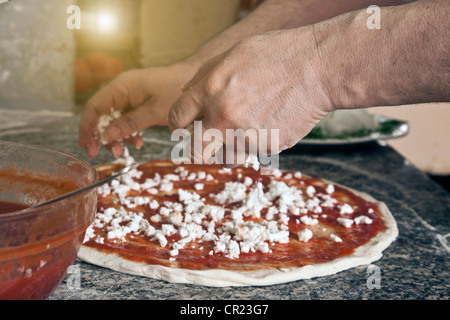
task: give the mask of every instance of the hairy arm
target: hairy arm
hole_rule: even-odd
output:
[[[340,109],[407,104],[450,101],[450,42],[448,37],[450,8],[450,3],[446,0],[423,0],[396,7],[381,8],[381,29],[368,29],[366,23],[370,15],[365,10],[341,16],[314,26],[316,42],[321,54],[324,73],[322,81],[325,85],[334,109]]]
[[[211,58],[227,50],[238,42],[246,38],[257,35],[276,30],[290,29],[308,25],[328,19],[344,13],[367,7],[371,5],[375,5],[382,6],[403,4],[402,0],[310,0],[266,0],[246,17],[229,28],[211,39],[205,44],[197,50],[195,54],[185,60],[198,66],[204,63]]]

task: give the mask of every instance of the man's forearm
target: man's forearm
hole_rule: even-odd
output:
[[[266,0],[257,8],[246,17],[218,35],[213,38],[197,50],[195,54],[187,59],[187,61],[200,65],[215,56],[227,50],[239,41],[249,37],[277,30],[290,29],[308,25],[328,19],[343,13],[367,7],[370,5],[377,5],[381,6],[401,4],[403,0],[298,0]]]
[[[321,54],[320,62],[322,66],[322,80],[327,90],[333,106],[338,109],[410,104],[417,103],[450,101],[450,43],[448,39],[450,4],[447,0],[437,0],[431,1],[423,0],[406,5],[381,9],[381,29],[368,29],[367,20],[370,15],[365,10],[341,16],[329,21],[315,25],[314,30],[317,45]]]

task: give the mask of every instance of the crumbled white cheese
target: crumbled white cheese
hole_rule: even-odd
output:
[[[222,191],[217,194],[211,196],[220,204],[228,204],[241,201],[246,197],[246,193],[247,187],[243,184],[239,182],[226,182],[225,187]]]
[[[169,216],[169,215],[173,210],[173,209],[165,207],[160,207],[159,211],[160,215],[165,217]]]
[[[335,188],[334,185],[330,184],[328,184],[326,188],[326,192],[329,194],[331,194],[335,192]]]
[[[304,224],[314,226],[312,225],[317,225],[318,223],[318,219],[312,218],[308,216],[305,215],[300,218],[300,221]]]
[[[254,154],[251,154],[247,159],[245,165],[245,167],[253,166],[251,167],[256,171],[258,171],[260,166],[260,163],[258,159],[258,156]]]
[[[168,181],[179,181],[180,179],[181,178],[177,175],[173,174],[167,174],[163,176],[163,180]]]
[[[206,172],[202,171],[198,172],[197,173],[197,179],[202,180],[206,179],[207,175]]]
[[[173,188],[173,183],[167,180],[163,180],[160,185],[159,190],[165,192],[171,191]]]
[[[169,236],[174,234],[177,233],[177,230],[176,230],[174,225],[170,224],[163,224],[162,227],[162,234],[165,236]]]
[[[299,241],[306,242],[307,242],[312,238],[313,234],[311,230],[305,228],[299,232],[298,233],[298,237]]]
[[[180,226],[183,221],[183,216],[180,212],[176,211],[169,214],[167,218],[167,221],[175,226]]]
[[[92,239],[101,244],[105,239],[95,234],[93,227],[107,228],[106,238],[120,242],[125,236],[140,233],[152,240],[157,241],[161,247],[168,247],[172,262],[187,244],[197,240],[212,242],[214,246],[209,255],[220,253],[231,259],[238,258],[241,252],[271,252],[270,245],[289,242],[289,234],[288,225],[291,217],[296,216],[295,222],[311,226],[319,225],[319,218],[324,219],[328,216],[322,213],[322,207],[335,207],[339,202],[330,196],[334,191],[334,186],[330,184],[326,187],[326,193],[318,193],[313,186],[306,186],[304,196],[302,190],[273,178],[266,187],[259,181],[243,175],[239,180],[225,183],[222,190],[209,196],[216,204],[207,203],[200,193],[204,188],[204,181],[214,181],[215,177],[205,172],[189,172],[185,167],[178,167],[173,174],[160,175],[156,173],[142,183],[137,182],[143,173],[138,170],[133,170],[130,175],[115,179],[109,184],[99,188],[99,193],[103,195],[115,194],[120,200],[112,207],[97,212],[94,223],[86,232],[85,241]],[[371,223],[371,219],[366,216],[360,216],[354,219],[338,218],[338,222],[349,228],[354,224]],[[194,191],[179,189],[173,194],[174,187],[173,182],[182,180],[194,181]],[[151,196],[160,192],[167,192],[178,196],[177,200],[159,202]],[[306,228],[297,233],[299,241],[308,242],[313,236],[312,231]],[[353,208],[347,204],[339,204],[337,208],[341,214],[353,213]],[[148,220],[138,211],[145,207],[155,210]],[[301,172],[283,175],[285,179],[301,178]],[[218,173],[231,174],[231,169],[222,168]],[[273,170],[273,177],[282,177],[281,171]],[[133,191],[143,191],[144,196],[132,196]],[[343,241],[333,233],[330,237],[335,242]],[[166,239],[175,234],[179,235],[176,241]],[[265,208],[267,214],[261,215]],[[257,219],[256,221],[247,218]]]
[[[313,198],[316,191],[314,187],[312,186],[308,186],[306,190],[306,194],[310,197],[312,198],[312,196]]]
[[[348,204],[346,203],[344,204],[340,207],[340,214],[350,214],[354,212],[353,208]]]
[[[202,183],[198,183],[194,185],[194,189],[197,190],[203,190],[204,188],[204,184]]]
[[[158,201],[153,199],[153,200],[150,201],[149,206],[150,208],[154,210],[159,208],[159,204]]]
[[[366,216],[362,215],[363,216],[359,216],[355,218],[354,219],[355,224],[359,225],[359,224],[363,223],[361,224],[370,224],[374,221],[373,220]]]
[[[353,219],[343,218],[337,218],[337,221],[346,228],[350,228],[353,224],[354,223]]]
[[[238,215],[242,216],[258,218],[260,217],[260,213],[262,209],[271,205],[271,202],[265,197],[262,184],[263,183],[257,182],[250,190],[246,195],[244,199],[243,198],[240,207],[232,212],[237,219]]]
[[[330,234],[330,238],[335,242],[342,242],[342,239],[338,236],[334,234]]]
[[[96,235],[94,231],[93,224],[91,224],[86,230],[83,242],[86,242],[96,237]]]
[[[160,246],[164,248],[168,243],[168,241],[165,236],[164,236],[162,232],[157,232],[155,236],[155,237],[159,242]]]
[[[303,199],[301,195],[302,191],[294,186],[289,186],[283,181],[272,180],[268,186],[269,191],[265,193],[265,197],[272,202],[276,201],[280,212],[287,213],[290,208],[298,206],[299,207],[304,207],[304,203]]]
[[[334,207],[338,202],[337,200],[333,198],[329,195],[326,195],[322,194],[321,197],[322,200],[320,204],[322,208],[323,207]]]
[[[176,175],[177,174],[182,178],[186,178],[186,177],[189,173],[187,169],[186,168],[182,166],[178,166],[174,171]]]
[[[150,218],[151,221],[157,223],[161,222],[162,220],[162,216],[158,214],[154,214],[156,215],[152,215]]]
[[[292,173],[288,173],[283,177],[286,179],[292,179],[293,177]]]
[[[244,180],[243,184],[246,186],[251,186],[253,184],[253,180],[249,177],[245,177]]]
[[[239,241],[240,250],[243,252],[253,252],[258,251],[265,252],[269,252],[268,242],[272,242],[285,243],[289,242],[289,231],[281,229],[279,224],[274,221],[269,222],[265,221],[258,223],[251,221],[246,222],[242,221],[232,221],[224,224],[224,232],[219,241],[219,246],[215,248],[215,252],[228,252],[230,249],[223,244],[224,239],[231,239],[234,241]],[[234,252],[229,254],[235,255],[237,248],[232,247]]]
[[[280,224],[288,225],[290,219],[288,215],[284,213],[280,213],[282,214],[279,214],[279,220],[278,220]]]
[[[233,171],[229,168],[221,168],[219,171],[218,169],[218,173],[223,174],[231,174],[232,172]]]
[[[267,210],[267,212],[265,218],[267,220],[273,220],[275,216],[275,214],[278,214],[279,212],[276,206],[270,206]]]
[[[115,111],[112,108],[109,114],[101,115],[99,119],[98,123],[95,129],[95,133],[97,140],[101,142],[103,145],[107,144],[107,141],[104,140],[104,133],[105,129],[109,126],[111,122],[120,117],[123,114],[119,111]]]
[[[291,207],[289,210],[292,214],[297,216],[300,215],[300,208],[296,207]]]
[[[277,169],[273,169],[272,172],[273,176],[276,178],[278,178],[282,176],[282,174],[281,170]]]

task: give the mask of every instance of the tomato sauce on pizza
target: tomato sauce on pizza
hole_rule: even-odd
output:
[[[177,165],[169,161],[158,160],[140,164],[131,174],[117,179],[99,189],[98,211],[94,222],[87,231],[84,246],[109,254],[117,254],[126,260],[153,265],[194,270],[221,269],[237,271],[252,271],[265,269],[298,267],[327,262],[349,255],[385,230],[386,226],[377,204],[364,199],[347,188],[293,171],[272,170],[272,174],[262,174],[252,168],[242,167],[225,169],[218,165]],[[97,167],[101,179],[121,169],[125,165],[118,162]]]

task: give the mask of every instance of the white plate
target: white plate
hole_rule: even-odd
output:
[[[395,119],[380,115],[373,115],[375,119],[381,126],[385,123],[391,121],[396,121],[397,123],[386,131],[381,131],[375,130],[369,134],[365,136],[353,137],[341,138],[343,139],[335,138],[305,138],[298,142],[299,145],[343,145],[363,143],[372,142],[380,140],[385,140],[403,137],[408,134],[409,130],[409,126],[407,122]]]

